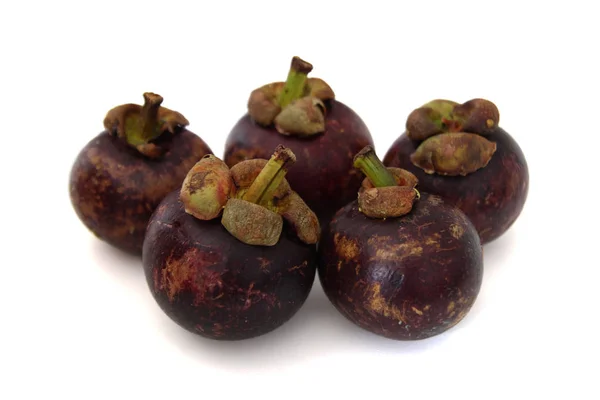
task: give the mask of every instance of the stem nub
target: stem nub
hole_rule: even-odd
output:
[[[282,91],[278,100],[280,108],[283,108],[295,100],[303,96],[306,86],[307,76],[312,70],[313,66],[309,63],[296,56],[293,57],[288,75],[283,91]]]
[[[377,156],[372,146],[368,145],[363,148],[354,158],[354,167],[360,169],[369,179],[375,187],[397,186],[397,182],[392,174],[383,164]]]
[[[279,145],[270,159],[243,196],[243,200],[258,204],[266,204],[271,200],[277,189],[282,182],[289,167],[295,163],[296,159],[295,155],[289,148]]]
[[[158,115],[160,107],[163,101],[163,97],[153,93],[147,92],[143,94],[144,100],[144,104],[141,111],[142,123],[143,126],[141,136],[143,140],[147,141],[152,140],[156,136],[158,124]]]

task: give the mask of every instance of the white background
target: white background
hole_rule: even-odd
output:
[[[600,31],[593,1],[531,2],[375,2],[230,2],[184,3],[172,0],[160,2],[6,1],[0,4],[1,233],[0,320],[0,398],[126,399],[232,399],[461,398],[598,398],[599,323],[598,162],[600,155],[599,47]],[[105,111],[120,103],[141,102],[144,90],[163,94],[166,107],[180,111],[191,121],[190,127],[221,156],[227,134],[244,111],[249,92],[259,85],[285,78],[291,56],[299,55],[314,64],[313,76],[326,79],[341,100],[359,113],[369,127],[381,156],[402,131],[409,111],[434,98],[449,98],[462,102],[478,96],[494,100],[501,112],[500,125],[516,137],[528,160],[531,178],[529,198],[521,217],[505,236],[485,247],[485,275],[480,296],[467,318],[449,332],[423,342],[397,342],[377,337],[348,323],[326,300],[317,281],[305,306],[290,322],[267,336],[231,344],[206,340],[180,329],[161,312],[147,289],[139,259],[125,255],[96,240],[76,218],[68,198],[68,173],[78,151],[101,130]]]

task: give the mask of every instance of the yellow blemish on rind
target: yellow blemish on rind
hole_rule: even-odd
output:
[[[404,317],[402,313],[398,308],[393,305],[388,304],[381,294],[381,283],[376,283],[370,287],[370,300],[368,306],[372,311],[385,317],[395,319],[393,320],[404,322]]]
[[[460,239],[464,233],[464,229],[459,225],[455,224],[451,224],[449,229],[452,236],[456,239]]]
[[[423,312],[415,307],[413,306],[410,308],[417,314],[421,316],[423,315]]]
[[[344,236],[342,236],[337,232],[334,237],[334,242],[337,254],[342,258],[346,260],[351,260],[357,258],[359,254],[359,248],[357,242]]]
[[[368,244],[370,248],[376,248],[374,257],[371,257],[371,260],[382,260],[401,261],[408,257],[417,257],[422,255],[423,249],[417,241],[409,241],[398,244],[392,244],[389,237],[373,237],[368,240]]]
[[[449,313],[453,311],[455,307],[455,303],[456,302],[452,301],[448,304],[447,308],[447,312]]]

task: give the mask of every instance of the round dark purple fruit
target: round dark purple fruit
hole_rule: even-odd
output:
[[[190,168],[205,155],[212,152],[203,140],[185,128],[188,122],[182,115],[161,106],[162,97],[152,93],[144,93],[144,106],[125,104],[109,111],[104,121],[105,130],[87,144],[78,155],[71,170],[69,187],[71,202],[77,214],[86,227],[99,238],[122,250],[136,254],[141,254],[146,227],[152,213],[165,196],[180,186]]]
[[[316,272],[316,246],[320,233],[319,223],[316,216],[290,187],[284,177],[288,167],[295,162],[295,155],[288,149],[278,147],[269,161],[262,159],[244,161],[229,169],[225,163],[212,155],[206,156],[191,169],[180,190],[168,195],[154,213],[149,223],[143,250],[143,265],[150,291],[160,307],[170,318],[185,329],[205,337],[221,340],[240,340],[262,335],[275,329],[290,319],[300,308],[311,290]]]
[[[520,215],[527,198],[529,182],[528,168],[524,155],[515,140],[505,131],[498,126],[499,112],[494,103],[481,99],[475,99],[462,104],[444,100],[435,100],[412,112],[407,121],[407,131],[398,138],[388,151],[383,160],[385,165],[409,170],[418,177],[420,190],[441,196],[446,202],[459,208],[467,215],[477,229],[483,244],[490,242],[504,234]]]
[[[358,199],[339,210],[325,229],[319,247],[319,275],[322,286],[330,301],[347,318],[358,326],[382,336],[398,340],[418,340],[437,335],[451,328],[462,320],[475,302],[481,286],[483,271],[482,247],[475,228],[460,210],[444,202],[439,196],[416,192],[417,179],[408,171],[396,168],[385,168],[369,148],[357,155],[357,165],[367,176],[360,190]]]
[[[292,186],[322,220],[328,219],[335,211],[355,197],[362,179],[352,166],[352,156],[366,145],[374,145],[368,129],[359,116],[346,105],[336,100],[332,89],[322,79],[306,77],[312,69],[312,65],[294,56],[287,81],[271,83],[253,91],[248,102],[248,113],[241,118],[232,130],[226,142],[224,160],[231,167],[240,161],[255,158],[268,158],[270,150],[280,143],[299,154],[298,166],[289,172],[287,178]]]

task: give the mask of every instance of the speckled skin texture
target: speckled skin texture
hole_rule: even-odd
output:
[[[297,162],[287,173],[286,178],[294,189],[322,221],[328,220],[335,211],[355,198],[363,177],[352,165],[354,155],[368,144],[373,145],[373,140],[365,124],[355,112],[341,102],[332,100],[325,103],[328,111],[326,115],[326,132],[311,137],[303,138],[283,135],[277,132],[274,127],[265,128],[256,124],[248,114],[241,118],[232,130],[226,142],[224,160],[230,167],[241,161],[256,158],[268,159],[277,145],[281,144],[291,149],[297,157]]]
[[[430,175],[411,163],[410,156],[421,142],[411,141],[405,133],[398,138],[387,152],[383,161],[386,166],[404,168],[416,175],[419,181],[419,190],[441,196],[449,203],[458,207],[469,217],[479,233],[482,243],[487,243],[497,238],[507,231],[521,213],[528,194],[529,178],[527,163],[521,149],[511,136],[499,127],[492,133],[484,137],[497,144],[497,149],[486,167],[465,176],[445,176],[434,174]]]
[[[71,170],[69,187],[72,204],[81,221],[99,238],[125,251],[135,254],[141,254],[146,226],[154,210],[166,195],[181,185],[187,173],[198,160],[212,151],[201,139],[190,131],[185,130],[174,135],[167,133],[162,135],[155,143],[168,151],[164,155],[156,159],[149,159],[106,131],[101,133],[84,147],[78,156]]]
[[[476,230],[461,211],[445,204],[439,197],[422,193],[409,214],[398,218],[378,219],[369,218],[360,213],[356,200],[338,211],[324,232],[319,248],[319,276],[325,292],[336,308],[351,321],[363,328],[382,336],[399,340],[412,340],[423,339],[442,333],[456,324],[466,315],[475,301],[481,287],[483,271],[482,249]]]
[[[259,336],[275,329],[290,319],[300,308],[306,299],[312,287],[316,271],[316,246],[303,244],[285,227],[278,243],[274,247],[246,245],[234,238],[223,228],[218,218],[210,221],[201,221],[186,213],[176,191],[165,198],[152,217],[148,227],[143,253],[143,262],[146,279],[152,294],[163,311],[179,325],[190,331],[208,338],[223,340],[238,340]]]

